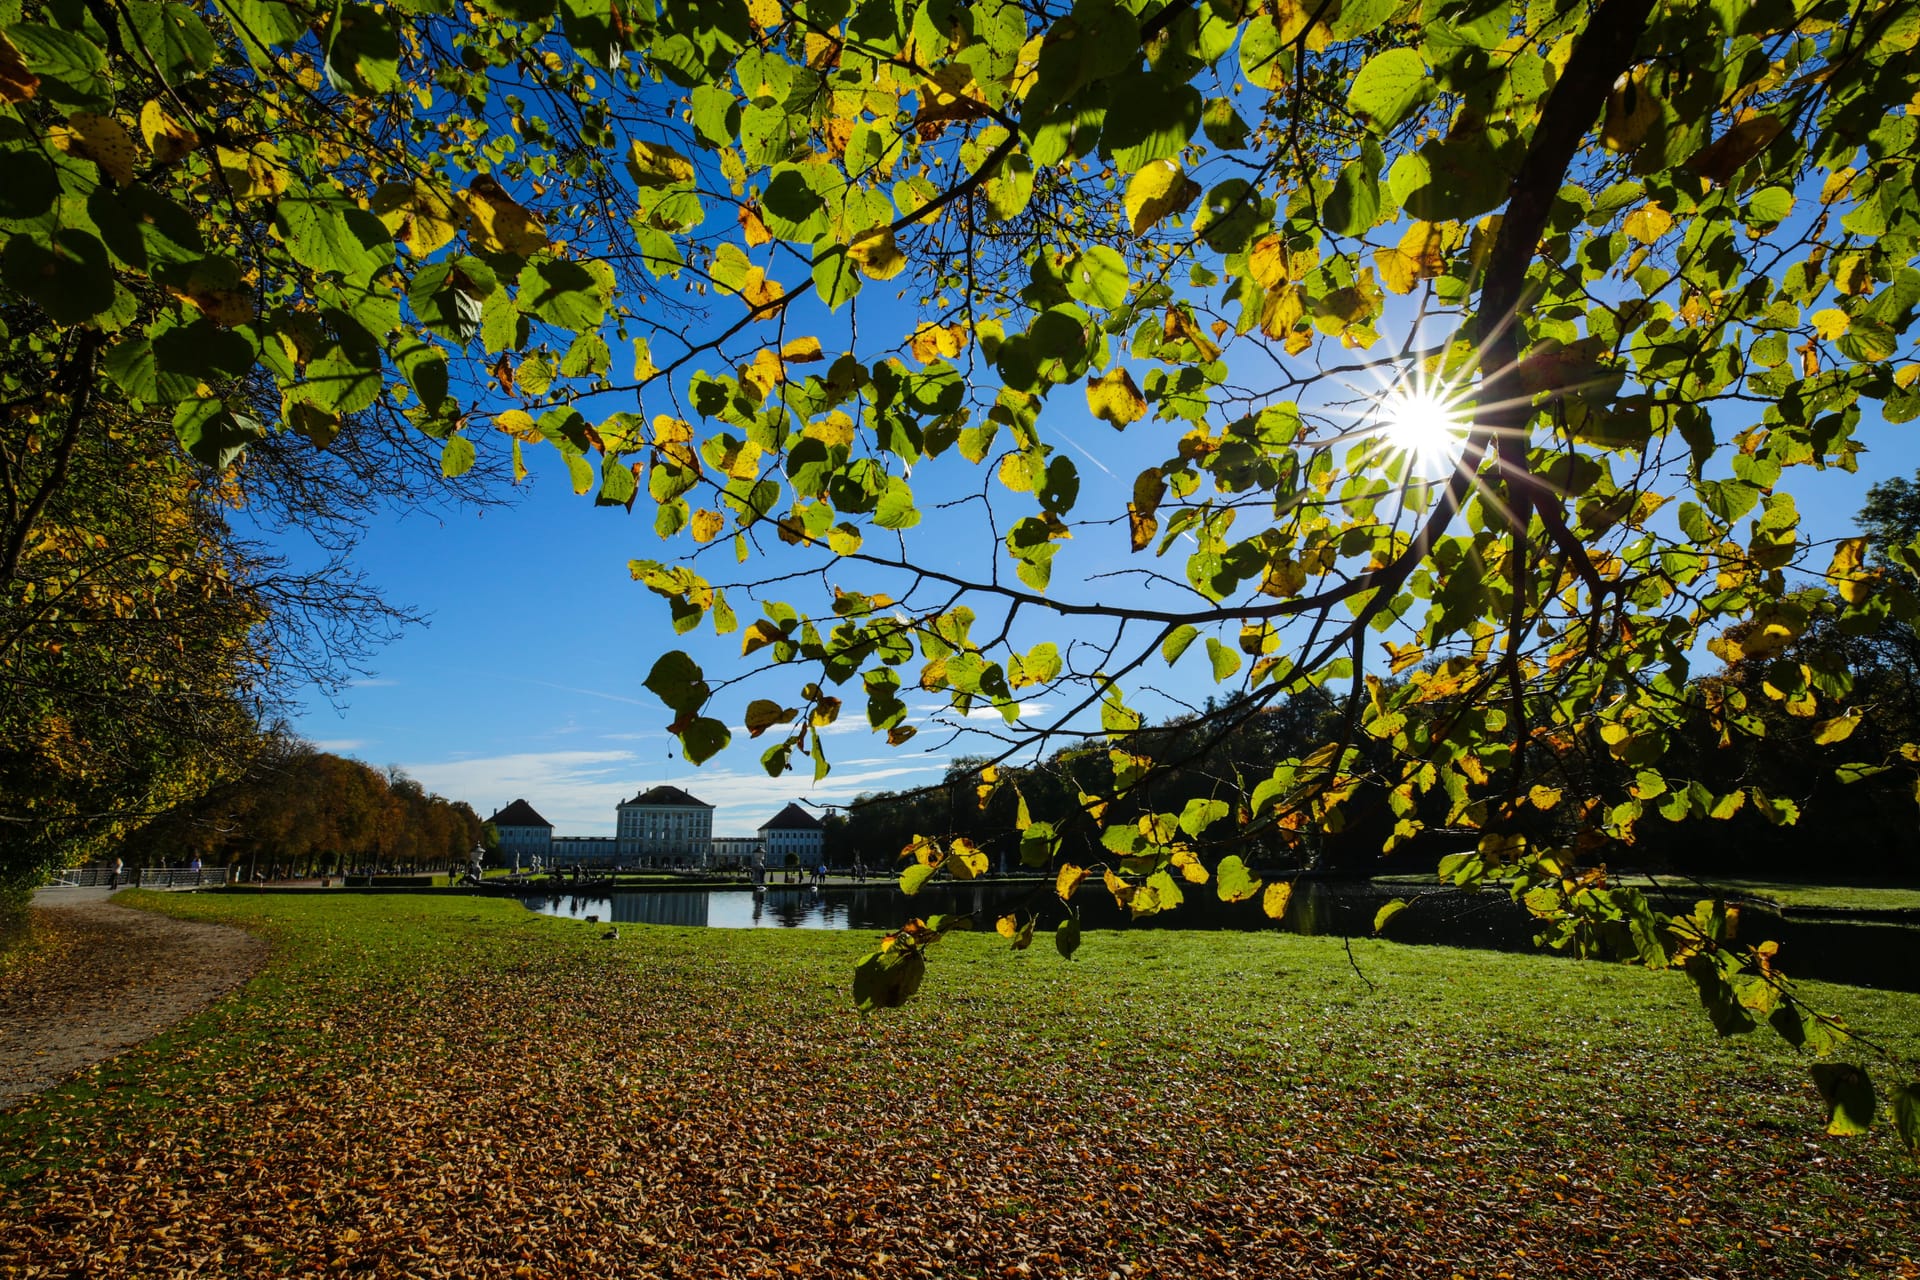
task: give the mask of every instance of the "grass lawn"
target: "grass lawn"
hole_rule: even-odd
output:
[[[1072,964],[1043,940],[1019,956],[985,935],[953,938],[936,947],[921,998],[902,1011],[863,1017],[847,1007],[848,967],[871,938],[831,933],[621,927],[621,937],[486,899],[124,896],[119,901],[259,930],[275,945],[269,968],[240,993],[172,1032],[0,1117],[0,1275],[350,1273],[400,1276],[865,1276],[1920,1277],[1920,1177],[1883,1126],[1864,1139],[1828,1138],[1803,1063],[1777,1042],[1716,1040],[1682,978],[1564,960],[1355,942],[1360,977],[1338,941],[1277,934],[1092,934]],[[1821,996],[1910,1055],[1920,1053],[1920,997],[1828,987]]]
[[[1920,909],[1920,888],[1854,885],[1833,885],[1780,881],[1766,881],[1717,878],[1709,883],[1727,890],[1770,900],[1783,907],[1886,910],[1895,909]],[[1692,886],[1688,882],[1676,882],[1682,891],[1690,891]],[[1672,886],[1675,882],[1662,880],[1662,884]]]

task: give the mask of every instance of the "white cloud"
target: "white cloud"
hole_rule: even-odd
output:
[[[398,680],[382,678],[362,678],[348,681],[348,687],[353,688],[393,687],[399,684]]]
[[[594,835],[611,833],[615,805],[636,791],[635,778],[641,767],[635,754],[626,750],[571,750],[539,753],[533,752],[403,765],[407,772],[431,791],[471,803],[483,818],[515,799],[524,798],[563,834]]]
[[[353,751],[366,745],[366,739],[346,738],[344,739],[327,739],[313,741],[311,745],[318,750],[335,753]]]
[[[971,720],[1003,720],[1001,710],[992,706],[977,706],[968,711],[965,718]],[[1051,704],[1042,702],[1024,702],[1019,703],[1019,714],[1021,719],[1031,719],[1039,717],[1050,709]],[[952,709],[947,707],[946,711],[950,714]]]

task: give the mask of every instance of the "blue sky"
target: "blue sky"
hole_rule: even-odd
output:
[[[348,689],[342,709],[308,697],[295,727],[320,746],[379,765],[399,764],[435,792],[471,802],[482,814],[524,796],[565,834],[609,834],[615,803],[647,785],[670,780],[717,806],[716,834],[747,834],[790,799],[842,804],[862,791],[910,786],[936,778],[949,757],[970,747],[929,725],[930,697],[909,698],[923,733],[896,751],[868,731],[855,699],[829,739],[835,770],[817,786],[806,770],[769,780],[757,761],[762,746],[736,728],[734,744],[697,771],[686,764],[663,728],[670,715],[641,684],[655,656],[666,647],[686,647],[712,676],[737,668],[738,637],[673,636],[664,605],[628,576],[629,558],[664,556],[644,501],[630,514],[571,494],[558,458],[534,454],[534,477],[509,509],[381,520],[359,550],[358,563],[391,597],[429,612],[432,624],[412,631],[376,658],[377,675]],[[1845,534],[1870,482],[1920,467],[1920,441],[1911,430],[1872,423],[1861,434],[1869,449],[1859,473],[1799,471],[1790,478],[1809,538]],[[1064,394],[1058,397],[1067,436],[1131,478],[1121,455],[1162,448],[1173,428],[1142,422],[1121,440]],[[1052,594],[1084,599],[1109,597],[1116,587],[1085,581],[1128,560],[1123,548],[1083,536],[1059,558]],[[964,569],[986,541],[974,520],[933,517],[923,531],[936,560]],[[1154,681],[1170,693],[1197,701],[1210,692],[1201,655],[1191,652],[1176,673],[1158,672]],[[1127,488],[1078,454],[1088,510],[1123,505]],[[778,674],[724,696],[721,710],[735,726],[748,697],[781,695]],[[1030,640],[1053,637],[1065,646],[1074,636],[1035,630]],[[744,623],[756,614],[748,600],[734,598]]]
[[[309,696],[294,724],[317,745],[382,766],[396,763],[437,793],[470,802],[482,815],[524,797],[566,834],[610,834],[615,804],[646,786],[671,781],[716,806],[715,834],[748,834],[791,799],[842,804],[864,791],[909,787],[936,779],[952,755],[989,749],[997,715],[942,728],[931,696],[906,691],[920,735],[896,751],[867,729],[858,686],[842,691],[847,709],[827,736],[834,771],[817,785],[808,768],[769,780],[758,762],[765,745],[738,728],[748,699],[767,696],[793,706],[800,667],[723,693],[711,711],[735,726],[733,746],[695,771],[663,729],[671,715],[642,684],[656,656],[667,648],[686,648],[713,682],[740,672],[739,635],[673,634],[664,604],[630,578],[630,558],[673,559],[695,550],[686,533],[664,546],[652,532],[654,509],[643,494],[631,514],[572,494],[559,456],[533,446],[526,453],[533,476],[512,508],[380,520],[358,550],[358,564],[390,598],[427,612],[433,619],[376,657],[377,674],[347,691],[343,708]],[[1135,474],[1167,458],[1185,426],[1145,418],[1121,434],[1091,417],[1079,386],[1055,390],[1040,421],[1042,434],[1080,472],[1079,517],[1121,517],[1115,525],[1080,529],[1056,558],[1051,596],[1086,601],[1143,600],[1174,608],[1187,593],[1179,548],[1157,561],[1128,553],[1123,514]],[[907,536],[909,555],[920,563],[978,578],[1001,547],[981,516],[989,502],[1000,532],[1035,505],[991,482],[998,451],[985,467],[972,467],[951,451],[913,475],[923,522]],[[869,281],[855,303],[831,316],[811,297],[793,306],[781,330],[767,323],[700,368],[728,368],[800,334],[818,334],[830,355],[853,337],[864,360],[904,347],[921,312],[894,296],[911,274],[891,283]],[[1920,468],[1920,443],[1907,428],[1888,428],[1870,413],[1858,436],[1869,449],[1859,474],[1796,468],[1786,479],[1803,515],[1802,540],[1845,535],[1870,483]],[[1197,643],[1172,672],[1155,663],[1126,687],[1130,703],[1157,718],[1218,693]],[[737,567],[725,537],[703,549],[695,563],[712,580],[764,578],[803,566],[811,553],[777,545]],[[1099,633],[1081,625],[1027,617],[1013,639],[1022,647],[1053,640],[1072,665],[1095,668]],[[825,578],[769,592],[819,616],[828,585],[898,594],[902,584],[857,566],[844,566]],[[662,365],[710,331],[709,322],[641,307],[637,328],[655,327],[653,359]],[[1395,298],[1381,326],[1386,339],[1369,353],[1326,351],[1328,364],[1386,355],[1399,346],[1412,302]],[[599,396],[588,417],[619,411],[694,416],[665,389],[636,406],[632,397]],[[798,276],[791,247],[775,244],[753,254],[785,279]],[[991,370],[974,345],[954,363],[991,396]],[[1234,354],[1234,382],[1272,376],[1265,359]],[[750,592],[729,593],[743,627],[760,613]],[[1721,441],[1742,427],[1729,404],[1716,411]],[[1123,576],[1146,567],[1161,570],[1172,585]],[[731,300],[714,300],[714,320],[737,314]],[[505,449],[505,439],[482,432],[478,447]],[[970,496],[969,503],[942,512],[935,503]],[[631,352],[618,352],[615,375],[630,367]],[[867,547],[877,549],[885,531],[871,530]],[[999,629],[983,619],[975,639]]]

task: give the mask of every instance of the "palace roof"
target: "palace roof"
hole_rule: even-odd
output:
[[[762,825],[759,830],[779,829],[784,830],[803,829],[807,830],[820,829],[822,825],[820,821],[802,809],[795,803],[790,802],[770,820]]]
[[[633,806],[674,807],[698,807],[711,809],[715,807],[697,799],[682,789],[670,785],[662,784],[646,790],[619,806],[623,808]]]
[[[496,826],[528,827],[535,826],[551,828],[553,824],[544,819],[523,799],[517,799],[491,817],[486,821]]]

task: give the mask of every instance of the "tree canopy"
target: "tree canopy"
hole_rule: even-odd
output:
[[[631,566],[684,632],[710,624],[769,674],[743,714],[770,773],[831,767],[823,734],[854,697],[873,732],[904,743],[912,689],[1001,715],[1003,749],[976,774],[985,799],[1005,766],[1076,740],[1106,752],[1111,787],[1077,798],[1105,865],[1058,864],[1059,831],[1016,808],[1023,858],[1059,870],[1062,951],[1078,940],[1072,897],[1099,884],[1142,914],[1180,900],[1182,885],[1285,899],[1232,850],[1277,831],[1337,828],[1363,785],[1386,790],[1399,844],[1439,819],[1479,837],[1440,865],[1451,884],[1508,883],[1552,944],[1685,969],[1722,1032],[1766,1024],[1826,1057],[1866,1043],[1807,1004],[1722,904],[1670,919],[1605,872],[1659,822],[1798,817],[1792,795],[1691,764],[1677,741],[1765,734],[1770,718],[1807,723],[1820,766],[1845,776],[1920,779],[1920,745],[1856,759],[1846,745],[1865,714],[1845,662],[1800,658],[1810,628],[1857,636],[1912,619],[1914,550],[1803,531],[1790,469],[1855,468],[1864,425],[1915,415],[1917,11],[1900,0],[864,0],[407,0],[10,3],[0,41],[0,281],[8,291],[9,411],[54,423],[84,414],[92,387],[167,418],[179,447],[215,469],[284,434],[330,450],[379,405],[437,444],[444,474],[552,449],[582,495],[648,513],[669,551]],[[1308,689],[1342,703],[1334,737],[1178,810],[1107,821],[1108,807],[1168,768],[1144,710],[1160,667],[1190,662],[1234,696],[1217,732]],[[736,681],[670,651],[647,678],[695,763],[728,744]],[[861,966],[855,994],[872,1006],[909,997],[944,922],[911,921]],[[1863,1067],[1817,1068],[1835,1128],[1862,1127],[1876,1107]],[[909,880],[978,874],[979,849],[936,832],[911,842]],[[1109,503],[1074,458],[1132,471]],[[1916,1145],[1920,1099],[1902,1088],[1894,1115]],[[1080,427],[1119,433],[1093,451],[1073,439]],[[1700,680],[1718,661],[1753,678]]]

